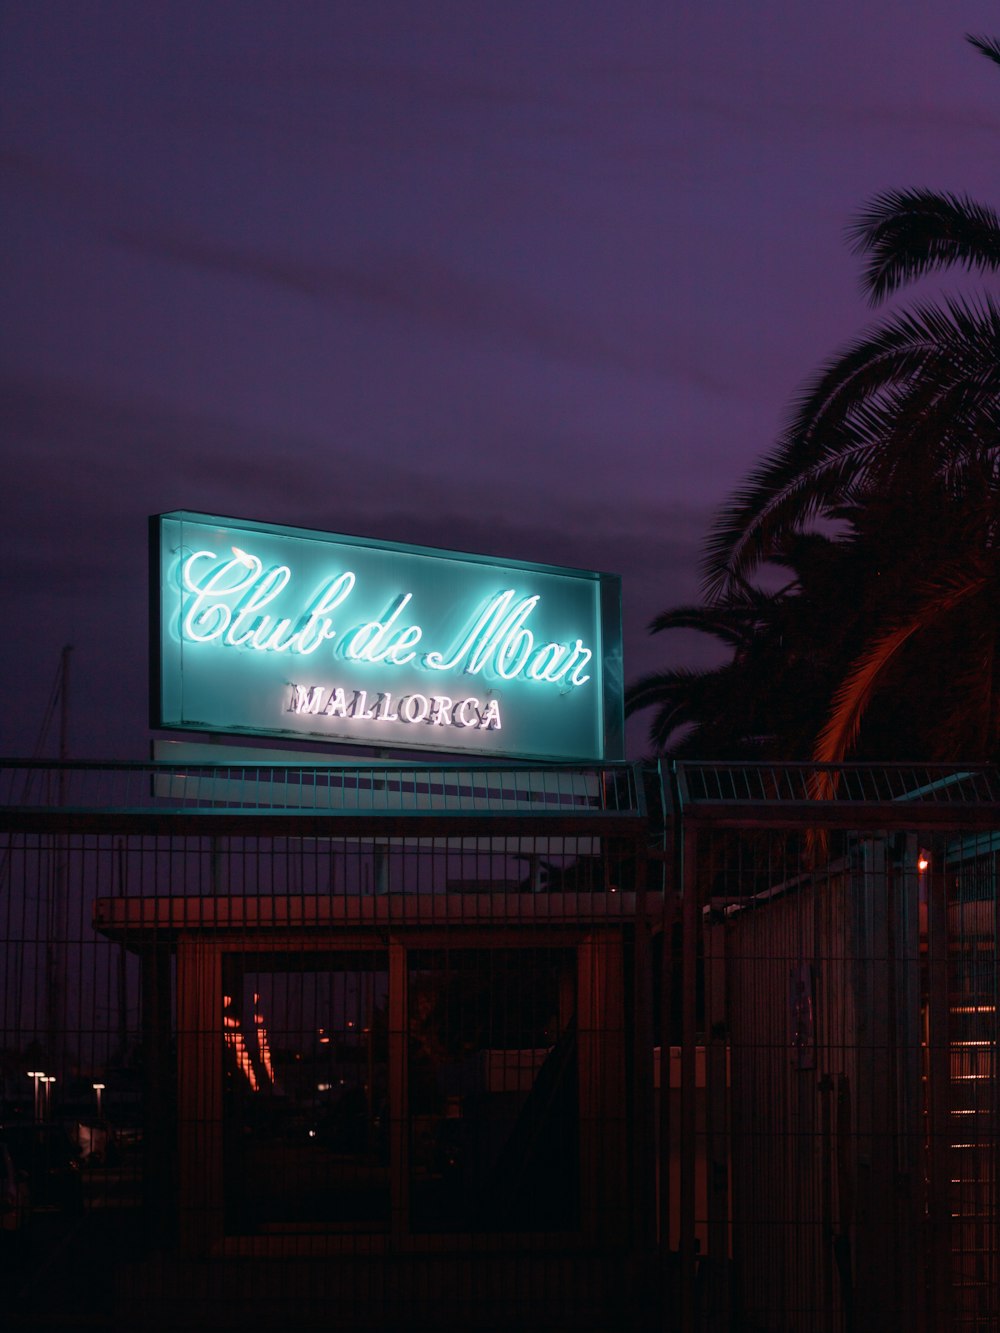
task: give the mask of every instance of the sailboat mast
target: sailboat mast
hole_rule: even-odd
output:
[[[59,1077],[65,1079],[65,1050],[66,1004],[64,966],[64,951],[68,926],[68,849],[67,834],[55,834],[54,860],[48,918],[48,936],[46,954],[47,976],[47,1042],[50,1060]],[[60,721],[58,754],[60,763],[57,785],[58,805],[62,808],[66,805],[67,775],[63,766],[67,761],[69,752],[69,673],[71,645],[65,645],[61,652],[59,680]]]

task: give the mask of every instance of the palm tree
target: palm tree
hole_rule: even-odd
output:
[[[657,616],[650,625],[651,633],[690,628],[711,636],[731,653],[730,660],[716,667],[700,669],[679,668],[647,674],[632,684],[626,692],[626,715],[654,707],[648,735],[656,752],[679,758],[691,753],[705,758],[749,758],[759,753],[761,742],[754,723],[753,691],[741,686],[755,639],[765,594],[747,584],[717,604],[683,606]]]
[[[1000,739],[1000,309],[986,294],[978,300],[947,299],[897,312],[835,357],[807,387],[780,442],[723,508],[708,541],[705,568],[709,604],[724,604],[791,536],[850,507],[857,520],[843,540],[873,562],[863,602],[868,625],[867,640],[845,668],[813,755],[820,761],[837,762],[854,749],[873,703],[891,681],[911,698],[925,758],[955,758],[960,744],[966,758],[994,756]],[[852,230],[856,249],[868,259],[863,282],[873,304],[920,276],[955,266],[990,274],[1000,268],[1000,219],[992,209],[955,195],[913,190],[882,194],[860,215]],[[969,36],[978,51],[1000,64],[1000,42]]]
[[[702,604],[683,606],[659,615],[650,625],[651,632],[695,629],[712,637],[729,652],[722,665],[697,671],[683,668],[651,673],[632,684],[626,695],[627,714],[654,708],[648,735],[656,751],[674,758],[806,758],[815,735],[815,722],[852,651],[859,646],[857,615],[863,570],[855,558],[855,549],[819,533],[794,533],[769,564],[771,591],[737,577],[721,596]],[[837,601],[841,612],[831,617],[831,607]],[[852,518],[846,510],[841,519],[848,524]]]

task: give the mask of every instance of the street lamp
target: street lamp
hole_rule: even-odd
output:
[[[102,1093],[106,1086],[104,1083],[96,1082],[91,1085],[96,1093],[97,1107],[97,1113],[98,1119],[101,1119],[102,1111]]]
[[[33,1110],[35,1123],[39,1122],[40,1116],[39,1081],[45,1078],[44,1071],[27,1071],[27,1076],[33,1079],[34,1083],[34,1097]]]
[[[40,1080],[45,1088],[45,1101],[44,1118],[46,1121],[50,1118],[52,1085],[56,1080],[56,1076],[43,1075]]]

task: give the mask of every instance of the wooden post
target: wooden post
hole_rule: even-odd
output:
[[[579,1022],[578,1041],[579,1067],[581,1182],[581,1209],[584,1234],[595,1243],[620,1245],[627,1238],[628,1220],[626,1210],[626,1143],[622,942],[620,930],[596,932],[581,944],[578,956]]]

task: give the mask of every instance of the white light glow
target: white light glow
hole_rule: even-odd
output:
[[[286,711],[292,714],[363,722],[415,724],[424,723],[435,726],[450,726],[480,730],[503,730],[499,698],[491,699],[484,707],[479,698],[472,695],[456,701],[449,696],[414,694],[402,696],[394,706],[391,692],[379,692],[373,700],[365,689],[354,690],[349,698],[344,688],[339,686],[302,685],[290,681]]]
[[[422,694],[414,694],[401,699],[399,706],[399,712],[401,719],[409,723],[421,721],[427,717],[430,707],[430,700]]]

